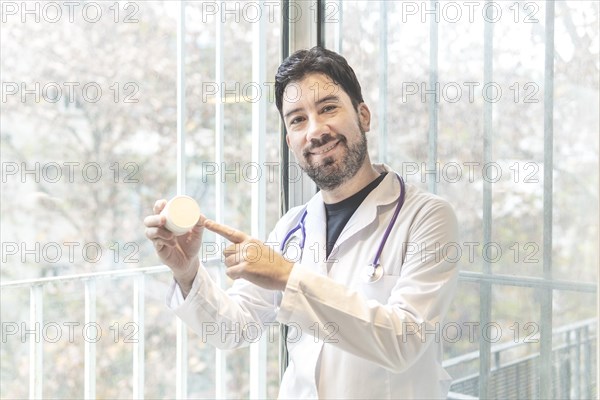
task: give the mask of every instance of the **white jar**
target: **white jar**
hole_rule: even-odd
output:
[[[166,228],[177,236],[183,235],[192,229],[198,221],[200,216],[200,208],[196,201],[191,197],[184,195],[178,195],[168,201],[165,207],[160,213],[166,217],[165,229]]]

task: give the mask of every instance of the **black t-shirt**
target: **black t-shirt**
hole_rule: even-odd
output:
[[[327,238],[326,255],[328,258],[334,246],[334,245],[346,224],[356,210],[372,190],[375,189],[384,178],[387,172],[383,172],[373,181],[354,195],[337,203],[331,204],[325,204],[327,223]]]

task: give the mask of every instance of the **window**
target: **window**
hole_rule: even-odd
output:
[[[1,242],[2,398],[49,397],[63,398],[190,397],[277,397],[279,376],[279,332],[276,328],[249,349],[218,352],[191,333],[163,306],[170,277],[144,236],[142,221],[156,200],[184,192],[196,198],[207,215],[264,239],[284,208],[300,200],[307,188],[295,175],[280,183],[287,156],[273,94],[273,74],[288,48],[318,41],[345,56],[356,72],[374,119],[368,142],[374,160],[387,163],[411,182],[449,199],[461,222],[461,241],[445,254],[458,259],[461,271],[458,294],[445,323],[431,333],[445,341],[445,366],[454,378],[449,397],[546,398],[589,398],[597,395],[598,165],[598,23],[598,2],[490,1],[481,2],[389,1],[322,1],[309,3],[249,1],[115,1],[1,2],[2,91],[0,136],[2,145]],[[225,287],[230,283],[219,268],[220,240],[209,234],[203,252],[208,268]],[[316,39],[304,30],[308,24],[317,31]]]
[[[446,365],[454,380],[450,395],[501,398],[588,398],[595,395],[597,315],[597,267],[598,219],[598,112],[585,112],[598,106],[598,4],[593,2],[353,2],[327,1],[324,6],[326,47],[340,51],[354,68],[363,87],[363,93],[375,116],[370,139],[371,150],[410,181],[452,201],[461,224],[461,242],[444,252],[448,258],[457,259],[462,272],[458,294],[446,322],[432,333],[446,342]],[[548,59],[553,63],[553,72],[546,71]]]
[[[105,2],[2,2],[2,25],[2,339],[2,397],[96,397],[119,398],[134,396],[249,397],[249,393],[276,396],[278,380],[278,331],[274,333],[267,362],[265,343],[251,351],[218,352],[196,338],[187,342],[186,333],[163,305],[170,274],[159,264],[151,244],[145,239],[142,220],[157,199],[173,197],[179,190],[195,197],[210,217],[260,236],[276,221],[279,210],[278,115],[266,112],[272,89],[270,76],[280,61],[280,7],[258,7],[256,2]],[[205,251],[206,256],[218,260],[222,248]],[[256,175],[268,171],[268,180]]]

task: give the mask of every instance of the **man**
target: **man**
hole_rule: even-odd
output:
[[[279,398],[445,398],[451,380],[441,365],[440,328],[456,287],[457,269],[442,254],[445,244],[456,242],[457,223],[452,209],[447,202],[404,182],[388,166],[371,164],[367,149],[366,134],[370,127],[370,112],[362,97],[360,86],[352,69],[343,57],[331,51],[316,47],[295,53],[283,62],[276,75],[276,104],[287,129],[286,141],[300,165],[321,189],[306,205],[294,208],[281,218],[265,243],[238,231],[202,217],[187,236],[175,237],[164,228],[165,218],[158,215],[167,202],[160,200],[154,206],[155,215],[145,218],[146,236],[152,240],[161,259],[172,269],[175,282],[167,298],[168,306],[198,334],[208,322],[227,333],[243,327],[279,321],[290,326],[288,337],[289,363],[281,383]],[[227,275],[237,281],[226,293],[212,281],[198,257],[203,229],[209,229],[233,242],[224,252]],[[237,335],[205,335],[216,347],[231,348],[247,344]]]

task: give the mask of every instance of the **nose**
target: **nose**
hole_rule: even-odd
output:
[[[306,140],[310,143],[313,139],[320,140],[322,136],[327,134],[331,135],[331,130],[328,124],[323,119],[318,116],[310,116],[309,119],[308,128],[306,134]]]

